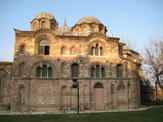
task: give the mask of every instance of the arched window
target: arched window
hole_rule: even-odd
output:
[[[75,63],[71,65],[71,69],[72,77],[78,77],[79,73],[79,68],[78,64]]]
[[[105,68],[98,65],[91,67],[91,72],[90,70],[91,74],[91,77],[105,77],[106,73],[105,75]]]
[[[41,77],[41,67],[37,67],[36,75],[37,77]]]
[[[36,77],[40,78],[40,77],[44,78],[48,77],[52,77],[52,68],[51,67],[47,67],[47,65],[43,65],[42,67],[38,66],[40,67],[37,67],[36,72]]]
[[[93,66],[91,69],[91,77],[94,77],[95,68]]]
[[[116,69],[117,78],[118,77],[122,77],[123,73],[122,66],[121,64],[117,64]]]
[[[25,45],[23,45],[25,44],[21,45],[20,50],[20,54],[24,54],[25,52]]]
[[[96,65],[96,77],[97,77],[101,76],[99,74],[100,70],[100,66],[98,65]]]
[[[96,44],[95,51],[95,55],[98,56],[98,44]]]
[[[87,28],[85,26],[83,29],[83,36],[86,36],[87,34]]]
[[[77,35],[78,37],[79,33],[79,29],[77,29],[75,35]]]
[[[50,66],[48,69],[48,77],[52,77],[52,68]]]
[[[105,70],[103,66],[101,69],[101,77],[105,77]]]
[[[38,29],[38,25],[36,21],[34,24],[34,30],[37,30]]]
[[[42,70],[42,77],[47,77],[47,66],[45,65],[43,65]]]
[[[94,55],[94,47],[92,47],[91,50],[91,55]]]
[[[49,55],[49,50],[50,46],[49,45],[49,41],[44,39],[45,40],[41,40],[39,44],[39,54],[45,55]]]
[[[51,23],[51,29],[54,30],[55,26],[55,24],[53,23]]]
[[[90,51],[91,49],[90,54],[91,55],[102,56],[103,54],[103,48],[101,44],[96,43],[94,46],[94,44],[92,45]]]
[[[103,50],[101,46],[100,48],[100,54],[102,57],[103,54]]]
[[[95,32],[95,26],[94,26],[91,28],[92,32]]]
[[[70,55],[76,55],[77,53],[77,51],[75,47],[74,46],[70,48]]]
[[[41,24],[41,28],[46,28],[46,22],[44,20]]]
[[[63,45],[63,47],[61,47],[61,55],[67,54],[66,53],[66,49]]]
[[[103,85],[100,83],[96,83],[94,87],[95,88],[103,88]]]

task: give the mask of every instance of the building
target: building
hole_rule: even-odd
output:
[[[14,59],[11,72],[2,77],[2,75],[0,76],[1,84],[1,105],[6,106],[12,111],[29,112],[50,112],[55,113],[76,111],[77,101],[77,88],[74,86],[75,82],[79,82],[79,105],[80,111],[106,111],[116,109],[128,109],[140,107],[140,95],[139,80],[142,75],[141,64],[138,53],[128,48],[124,43],[120,42],[118,37],[110,37],[106,35],[107,29],[96,17],[83,17],[72,27],[67,26],[66,21],[63,27],[62,25],[59,29],[57,20],[49,13],[39,13],[31,22],[31,31],[23,31],[15,29],[15,38]]]

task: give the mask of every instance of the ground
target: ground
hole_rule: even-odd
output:
[[[79,115],[75,114],[71,114],[45,115],[0,115],[0,122],[161,122],[163,119],[163,107],[158,107],[160,108],[153,108],[146,110],[142,111],[128,112],[103,113],[82,114]]]

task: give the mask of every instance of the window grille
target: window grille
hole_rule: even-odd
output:
[[[71,69],[72,73],[72,77],[78,77],[79,73],[79,68],[78,64],[72,64]]]

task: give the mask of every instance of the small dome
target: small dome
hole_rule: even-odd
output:
[[[63,34],[71,34],[71,27],[67,26],[66,21],[65,19],[64,24],[65,25],[59,28],[59,32]]]
[[[76,24],[89,23],[94,23],[101,24],[101,23],[97,18],[89,16],[85,17],[84,17],[80,19],[79,20]]]
[[[54,19],[54,16],[48,13],[40,13],[36,15],[34,19],[38,19],[45,18],[50,19]]]

